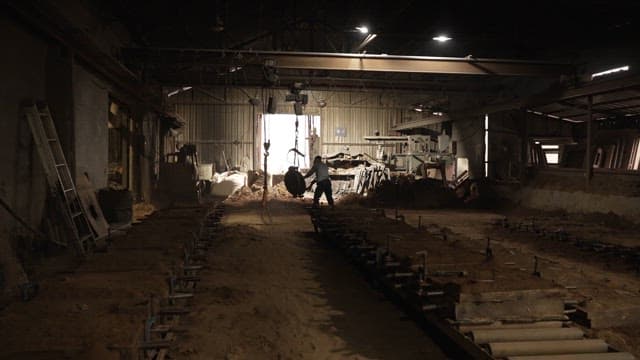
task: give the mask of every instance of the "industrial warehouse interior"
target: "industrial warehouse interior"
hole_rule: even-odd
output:
[[[114,0],[5,0],[0,3],[0,162],[0,359],[110,359],[416,359],[619,360],[640,358],[640,2],[603,0],[518,2],[448,1],[230,1],[149,2]]]

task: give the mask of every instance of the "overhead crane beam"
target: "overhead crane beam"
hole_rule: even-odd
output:
[[[544,62],[498,59],[487,59],[468,57],[463,58],[447,57],[404,56],[372,54],[295,52],[238,50],[210,49],[166,48],[128,48],[127,52],[134,56],[142,56],[148,59],[154,56],[174,57],[186,63],[235,64],[272,66],[273,68],[369,72],[421,73],[458,75],[485,75],[508,76],[552,77],[570,73],[574,70],[571,64]]]

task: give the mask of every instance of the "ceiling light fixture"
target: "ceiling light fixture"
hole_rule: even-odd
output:
[[[369,32],[369,30],[367,26],[360,26],[355,28],[361,33],[364,34],[368,34]]]
[[[190,86],[186,86],[181,88],[180,88],[172,92],[168,93],[167,97],[171,97],[178,94],[178,93],[192,89],[192,87]]]
[[[434,40],[443,43],[452,40],[452,38],[442,34],[432,38]]]
[[[591,77],[592,80],[598,77],[620,72],[624,72],[629,71],[630,67],[627,65],[628,66],[624,66],[610,69],[600,72],[592,74]]]
[[[377,37],[377,34],[368,34],[360,44],[355,48],[354,52],[359,52],[365,48],[369,43]]]

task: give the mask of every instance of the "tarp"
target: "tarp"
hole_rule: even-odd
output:
[[[219,173],[215,173],[212,180],[211,195],[218,196],[228,196],[234,193],[240,189],[247,184],[247,173],[234,171]]]

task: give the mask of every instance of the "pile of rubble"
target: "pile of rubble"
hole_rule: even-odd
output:
[[[231,201],[262,201],[264,191],[262,186],[254,183],[250,186],[244,186],[237,191],[233,194],[227,198]],[[293,198],[286,188],[284,182],[281,182],[276,185],[268,188],[268,199],[278,199],[280,200]]]

